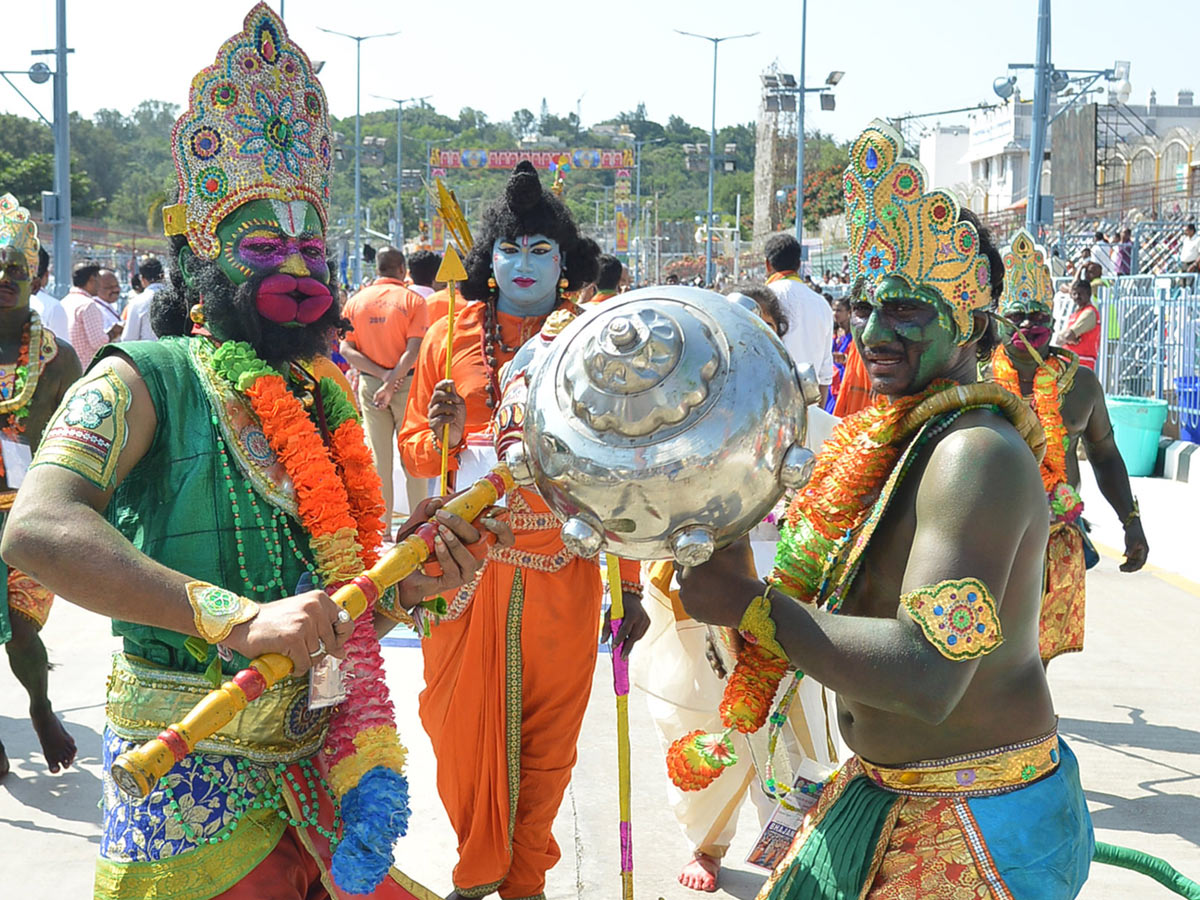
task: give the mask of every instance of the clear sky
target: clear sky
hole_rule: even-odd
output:
[[[437,110],[452,115],[466,105],[482,110],[494,121],[506,121],[521,106],[537,113],[544,96],[552,113],[565,116],[579,105],[586,126],[645,102],[649,118],[664,122],[672,112],[699,126],[708,126],[712,94],[712,44],[676,34],[674,28],[717,36],[758,31],[758,36],[722,44],[718,62],[717,125],[754,120],[758,110],[761,70],[777,59],[783,71],[799,72],[801,0],[650,0],[610,3],[356,0],[284,0],[287,28],[312,59],[327,61],[321,77],[336,116],[354,112],[355,68],[353,42],[317,31],[317,25],[357,34],[401,30],[401,35],[362,44],[362,109],[395,108],[371,95],[402,97],[430,94]],[[1012,62],[1032,62],[1035,49],[1037,0],[811,0],[808,15],[808,71],[810,83],[822,83],[830,69],[845,70],[833,114],[809,105],[808,125],[849,139],[872,118],[994,102],[991,83]],[[67,0],[71,109],[90,115],[103,106],[129,112],[142,98],[184,103],[192,74],[211,62],[221,41],[239,30],[248,0]],[[1196,31],[1167,9],[1183,1],[1130,3],[1113,0],[1054,0],[1053,60],[1059,67],[1106,68],[1116,59],[1131,60],[1132,102],[1143,103],[1153,87],[1161,103],[1174,103],[1179,88],[1200,89],[1200,65],[1193,54]],[[35,60],[27,51],[54,46],[54,0],[16,0],[6,5],[0,69],[24,69]],[[34,86],[23,76],[10,76],[50,117],[51,85]],[[0,81],[0,111],[32,115],[9,86]],[[1032,75],[1024,73],[1021,88],[1032,93]]]

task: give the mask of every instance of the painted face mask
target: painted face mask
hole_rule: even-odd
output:
[[[222,246],[217,265],[233,284],[240,285],[251,279],[260,279],[254,300],[260,316],[271,322],[290,327],[308,325],[320,319],[332,305],[322,225],[316,210],[306,201],[257,200],[240,207],[218,225],[217,234]]]
[[[886,279],[877,285],[878,290],[864,290],[852,306],[850,319],[851,331],[875,391],[887,395],[915,394],[954,366],[962,352],[952,312],[936,292],[921,288],[913,290],[901,279]]]
[[[513,239],[498,238],[493,244],[492,263],[501,309],[518,314],[545,313],[552,307],[562,269],[562,254],[558,242],[542,234],[520,236]]]
[[[1022,356],[1031,356],[1031,349],[1042,358],[1047,354],[1051,339],[1053,288],[1044,253],[1027,230],[1021,229],[1014,235],[1010,244],[1002,252],[1005,268],[1005,285],[999,304],[999,313],[1008,324],[1005,343],[1008,350]]]
[[[37,272],[37,261],[38,241],[36,224],[32,221],[27,210],[20,206],[13,194],[4,194],[0,199],[0,307],[10,308],[28,305],[32,287],[32,276]]]

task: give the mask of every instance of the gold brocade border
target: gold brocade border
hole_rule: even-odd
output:
[[[521,569],[515,571],[510,597],[506,631],[506,747],[510,809],[509,814],[509,851],[511,856],[511,851],[519,794],[522,717],[523,705],[523,672],[521,635],[525,594]]]
[[[273,809],[249,811],[227,838],[218,843],[205,845],[176,856],[149,862],[125,862],[98,858],[94,883],[94,900],[204,900],[231,888],[265,859],[277,844],[288,824]]]
[[[1005,747],[936,760],[917,762],[895,767],[884,767],[859,759],[864,774],[880,787],[890,792],[912,797],[940,797],[953,799],[990,796],[1016,790],[1055,771],[1060,761],[1057,732],[1053,730],[1047,734]]]
[[[236,755],[260,763],[293,762],[314,756],[323,744],[328,721],[328,710],[313,712],[308,709],[308,680],[303,678],[287,678],[266,691],[216,734],[197,743],[196,750]],[[153,666],[122,653],[115,653],[108,683],[106,714],[113,731],[125,740],[142,741],[155,737],[171,723],[179,721],[211,691],[213,686],[203,675],[178,672]]]

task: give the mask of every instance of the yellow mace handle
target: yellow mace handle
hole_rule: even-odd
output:
[[[249,666],[212,691],[179,722],[171,724],[155,738],[120,755],[111,767],[112,778],[122,792],[134,799],[144,798],[163,775],[194,750],[197,743],[210,737],[227,725],[241,710],[293,670],[293,662],[288,656],[268,652],[252,660]],[[337,590],[331,599],[357,619],[381,592],[403,580],[432,555],[436,527],[428,522],[378,560],[372,568]],[[449,500],[444,509],[468,521],[473,521],[515,485],[506,466],[500,465],[464,493]]]
[[[447,281],[448,299],[445,380],[451,380],[453,375],[452,367],[453,355],[453,341],[456,291],[455,281]],[[441,496],[446,496],[449,492],[448,488],[449,432],[449,422],[443,428],[443,433],[441,441],[440,484],[439,492]]]

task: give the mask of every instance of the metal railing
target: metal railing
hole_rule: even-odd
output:
[[[1169,423],[1194,427],[1200,425],[1200,284],[1195,274],[1146,275],[1112,278],[1095,290],[1094,297],[1102,328],[1097,373],[1106,394],[1161,398],[1169,403]]]

